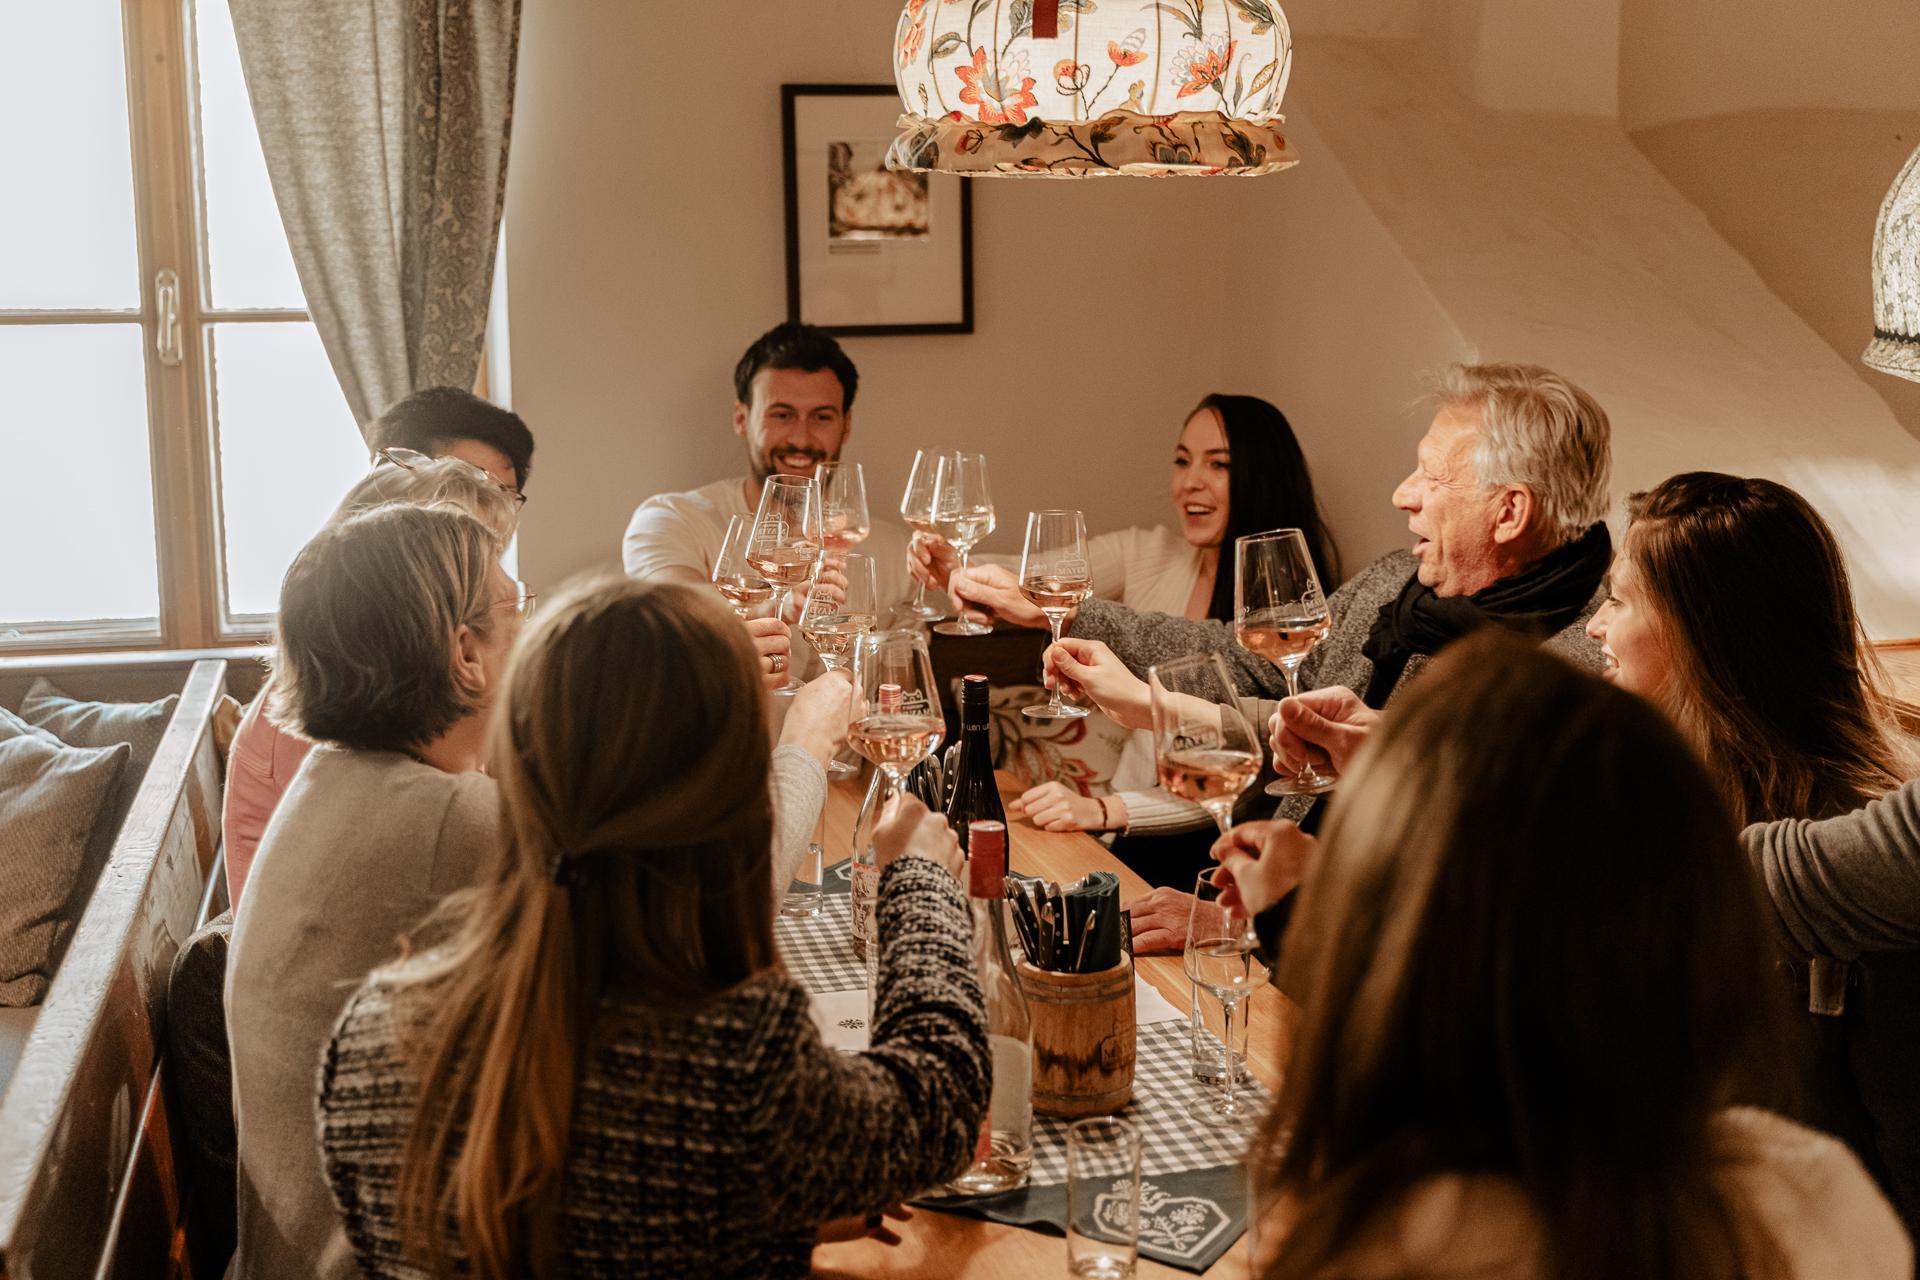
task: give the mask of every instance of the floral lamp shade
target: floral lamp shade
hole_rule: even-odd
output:
[[[1298,162],[1278,112],[1291,67],[1292,43],[1286,18],[1274,0],[907,0],[895,36],[894,67],[905,114],[887,160],[889,168],[979,176],[1254,175],[1280,171]]]
[[[1906,163],[1881,207],[1874,236],[1873,298],[1875,327],[1874,337],[1861,358],[1871,368],[1920,382],[1920,150],[1916,150]]]

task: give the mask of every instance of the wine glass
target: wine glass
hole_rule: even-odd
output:
[[[800,622],[800,631],[818,654],[824,667],[830,671],[845,669],[852,660],[853,649],[859,638],[875,630],[878,614],[875,564],[870,556],[850,552],[844,557],[847,586],[843,591],[817,582],[810,594]],[[834,776],[847,776],[857,771],[853,765],[836,758],[829,762],[828,773]]]
[[[1041,610],[1049,625],[1053,643],[1058,644],[1066,616],[1090,595],[1090,571],[1083,514],[1079,511],[1051,510],[1029,513],[1020,570],[1022,596]],[[1023,715],[1038,719],[1080,718],[1088,714],[1085,708],[1064,702],[1057,683],[1048,702],[1021,707]]]
[[[957,550],[959,558],[958,570],[966,570],[971,548],[993,531],[995,520],[984,453],[943,453],[936,463],[932,521],[934,532]],[[937,624],[934,630],[947,635],[989,635],[991,627],[962,618]]]
[[[1184,952],[1184,968],[1192,983],[1222,1003],[1225,1044],[1232,1045],[1239,1006],[1269,979],[1269,966],[1260,949],[1252,918],[1223,904],[1221,891],[1232,882],[1223,868],[1216,867],[1199,873],[1196,882]],[[1195,1119],[1212,1126],[1239,1127],[1251,1122],[1259,1110],[1241,1099],[1237,1090],[1238,1071],[1232,1070],[1229,1054],[1229,1069],[1223,1072],[1218,1095],[1196,1099],[1188,1108]]]
[[[871,526],[863,469],[859,463],[833,461],[818,464],[815,474],[822,497],[822,526],[827,551],[849,552],[869,535]]]
[[[853,700],[848,740],[854,749],[884,772],[895,794],[904,791],[904,776],[936,750],[945,732],[925,635],[911,630],[876,631],[858,638],[853,647]]]
[[[1239,645],[1282,668],[1290,697],[1300,694],[1298,671],[1308,655],[1330,632],[1331,616],[1304,534],[1296,528],[1244,536],[1236,540],[1235,635]],[[1318,772],[1310,760],[1296,773],[1269,784],[1265,790],[1269,796],[1314,795],[1330,790],[1338,780]]]
[[[748,562],[747,554],[754,524],[752,516],[736,514],[731,517],[720,549],[715,558],[711,580],[720,593],[729,603],[738,617],[745,620],[752,610],[770,599],[775,588]]]
[[[1240,707],[1221,655],[1209,653],[1189,656],[1149,667],[1148,676],[1159,782],[1170,794],[1200,804],[1213,816],[1222,835],[1230,829],[1235,800],[1258,776],[1262,757],[1258,739]]]
[[[767,477],[749,538],[748,563],[779,590],[775,615],[784,619],[795,587],[813,577],[822,554],[823,536],[819,488],[815,479],[778,475]],[[775,692],[790,695],[805,686],[790,674],[788,684]]]
[[[900,504],[900,512],[904,521],[913,532],[915,543],[934,534],[932,517],[935,475],[939,454],[917,449]],[[926,584],[916,578],[916,589],[911,601],[904,610],[908,615],[926,620],[942,617],[942,611],[926,602]]]

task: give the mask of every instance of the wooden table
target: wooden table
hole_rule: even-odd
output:
[[[837,1277],[907,1277],[1027,1280],[1066,1274],[1065,1241],[1061,1237],[1022,1228],[921,1209],[900,1230],[902,1244],[890,1247],[866,1240],[818,1247],[814,1255],[814,1275]],[[1044,833],[1022,822],[1009,822],[1009,855],[1013,870],[1065,883],[1098,868],[1119,875],[1123,903],[1147,892],[1148,886],[1100,843],[1084,833]],[[1248,1062],[1254,1075],[1271,1089],[1278,1088],[1292,1009],[1271,986],[1252,996]],[[1137,958],[1137,972],[1179,1009],[1190,1007],[1190,986],[1179,954]],[[827,850],[847,850],[861,797],[849,783],[831,786],[826,811]],[[1235,1244],[1205,1275],[1209,1277],[1247,1277],[1244,1242]],[[1141,1277],[1188,1277],[1187,1273],[1141,1257],[1136,1274]],[[1018,795],[1019,789],[1004,773],[1000,779],[1003,796]]]

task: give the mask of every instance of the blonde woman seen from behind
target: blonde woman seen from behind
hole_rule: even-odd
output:
[[[1756,893],[1725,807],[1706,771],[1656,709],[1520,639],[1491,628],[1452,647],[1392,707],[1346,776],[1286,938],[1277,978],[1304,1008],[1283,1090],[1252,1154],[1258,1199],[1255,1274],[1271,1280],[1335,1277],[1473,1277],[1477,1280],[1908,1280],[1913,1253],[1889,1205],[1845,1146],[1768,1111],[1728,1104],[1769,1084],[1755,1073],[1782,1033]]]
[[[870,1050],[846,1056],[825,1048],[810,1018],[808,994],[781,969],[773,940],[766,714],[747,637],[706,588],[615,580],[572,588],[529,628],[509,670],[487,757],[499,790],[503,848],[476,888],[448,904],[448,942],[373,974],[350,1001],[321,1064],[318,1111],[326,1174],[359,1264],[370,1277],[466,1272],[486,1280],[531,1274],[803,1276],[821,1224],[848,1215],[874,1214],[955,1173],[970,1159],[988,1094],[990,1066],[956,842],[940,817],[907,800],[878,830],[880,986]]]

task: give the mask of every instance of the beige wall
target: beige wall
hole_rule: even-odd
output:
[[[976,334],[964,336],[864,338],[846,343],[862,374],[850,455],[866,464],[875,503],[894,503],[915,446],[978,447],[990,455],[1001,526],[985,549],[1017,552],[1024,510],[1077,504],[1095,529],[1167,519],[1166,466],[1183,415],[1205,391],[1264,394],[1295,420],[1351,565],[1403,542],[1403,522],[1385,502],[1420,429],[1413,370],[1457,354],[1458,340],[1337,167],[1303,134],[1304,163],[1293,173],[1252,180],[981,181],[975,184]],[[779,84],[786,82],[872,82],[886,77],[895,0],[769,6],[724,0],[689,8],[661,35],[641,19],[646,6],[555,0],[526,8],[506,226],[514,403],[539,435],[538,463],[522,539],[522,574],[545,588],[573,570],[616,562],[620,530],[640,498],[742,471],[743,450],[730,430],[731,367],[744,345],[784,313]]]
[[[1914,109],[1920,106],[1920,3],[1911,0],[1617,0],[1621,7],[1620,70],[1621,119],[1634,130],[1680,120],[1764,108],[1831,108]]]

